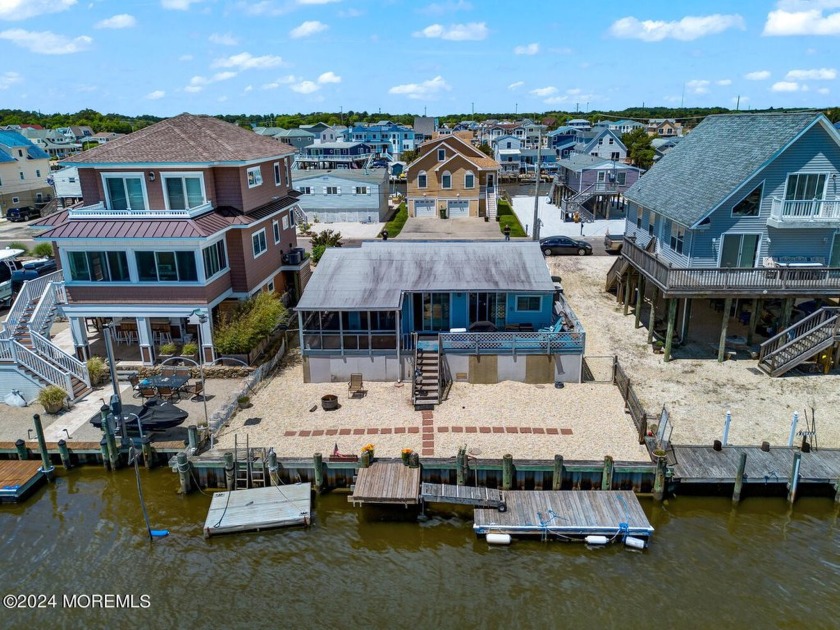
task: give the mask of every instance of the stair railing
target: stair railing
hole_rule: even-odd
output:
[[[85,383],[86,387],[91,387],[90,379],[86,363],[84,363],[65,352],[46,338],[33,330],[30,330],[30,336],[33,346],[33,351],[50,362],[62,368],[68,373],[79,380]]]
[[[64,281],[54,281],[47,284],[44,291],[31,316],[28,326],[31,331],[45,336],[49,336],[49,331],[52,325],[54,313],[52,309],[59,303],[65,303],[66,299],[60,299],[67,294],[64,293]]]
[[[71,399],[73,398],[73,388],[70,374],[62,371],[59,368],[13,339],[0,339],[0,357],[11,359],[36,375],[41,379],[64,390]]]
[[[62,280],[62,271],[58,271],[24,282],[13,304],[5,321],[3,330],[0,334],[0,338],[11,338],[19,322],[22,318],[30,303],[43,294],[44,290],[49,283]]]
[[[769,360],[771,356],[781,352],[802,337],[807,334],[825,326],[840,314],[840,308],[834,307],[823,307],[791,326],[781,331],[760,345],[759,362]]]

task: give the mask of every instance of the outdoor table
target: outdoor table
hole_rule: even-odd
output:
[[[186,384],[190,378],[189,374],[175,374],[175,375],[164,377],[160,375],[154,375],[141,380],[140,385],[141,387],[146,386],[158,388],[161,387],[170,387],[174,390],[178,390]]]

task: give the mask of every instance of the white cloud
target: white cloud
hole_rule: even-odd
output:
[[[520,87],[524,86],[524,81],[516,81],[507,86],[509,90],[514,90]]]
[[[781,81],[773,84],[771,88],[772,92],[793,92],[800,91],[801,87],[799,83],[795,82],[785,81]]]
[[[306,80],[291,85],[290,88],[292,91],[303,94],[309,94],[316,91],[320,89],[320,86],[312,81]]]
[[[530,43],[532,44],[516,46],[514,49],[514,54],[519,55],[536,55],[539,51],[539,43]]]
[[[267,55],[255,57],[251,53],[243,52],[238,54],[223,58],[216,59],[211,65],[211,67],[218,68],[237,68],[238,70],[257,69],[263,69],[280,66],[284,63],[281,57],[272,55]]]
[[[200,92],[204,89],[203,86],[191,85],[189,85],[184,88],[184,92],[195,93]]]
[[[238,45],[239,41],[236,37],[231,34],[227,33],[223,34],[214,33],[209,36],[208,40],[212,43],[220,45],[231,46]]]
[[[125,14],[118,14],[110,18],[99,21],[95,24],[95,28],[118,29],[130,28],[136,26],[136,20],[133,15]]]
[[[17,21],[46,14],[64,11],[76,4],[78,0],[0,0],[0,19],[4,20]]]
[[[252,85],[249,85],[245,87],[243,91],[244,93],[248,93],[252,91],[254,89]]]
[[[547,97],[557,93],[558,89],[553,86],[546,86],[548,87],[539,88],[531,90],[530,94],[540,97]]]
[[[71,39],[65,36],[55,34],[49,31],[28,31],[21,29],[13,29],[0,32],[0,39],[5,39],[36,54],[57,55],[70,54],[87,50],[94,40],[88,36],[81,36]]]
[[[161,5],[164,9],[177,10],[182,10],[186,11],[190,8],[191,4],[201,3],[204,0],[161,0]]]
[[[440,24],[433,24],[420,31],[413,33],[413,37],[438,38],[451,41],[478,41],[483,40],[488,36],[489,32],[484,22],[475,22],[464,24],[453,24],[448,26],[444,26]]]
[[[417,10],[418,13],[429,15],[440,15],[452,12],[461,11],[467,11],[473,9],[472,5],[464,0],[459,0],[455,2],[451,1],[434,3],[425,6]]]
[[[0,75],[0,90],[4,90],[7,89],[13,85],[22,81],[21,75],[17,72],[7,71]]]
[[[225,102],[227,101],[229,97],[226,95],[224,95],[217,98],[218,103],[219,102]]]
[[[262,85],[261,88],[265,90],[276,89],[282,85],[286,85],[299,82],[303,79],[290,74],[284,77],[282,77],[273,82],[267,83]]]
[[[830,94],[830,89],[825,87],[817,88],[817,92],[822,95],[826,95]]]
[[[313,35],[328,29],[328,25],[316,20],[312,21],[305,21],[295,28],[291,30],[289,34],[293,38],[301,38]]]
[[[341,83],[342,78],[331,71],[323,73],[318,77],[317,81],[319,84],[334,83]]]
[[[756,71],[750,72],[744,75],[744,79],[757,81],[758,80],[764,80],[769,79],[771,75],[770,71],[764,70]]]
[[[405,95],[409,98],[417,100],[426,99],[433,99],[442,91],[451,91],[451,86],[439,75],[432,79],[419,83],[415,83],[403,84],[391,87],[388,91],[391,94]]]
[[[686,82],[685,86],[688,91],[695,94],[704,94],[709,92],[708,88],[711,82],[707,80],[698,80],[697,79]]]
[[[745,29],[744,19],[739,14],[714,14],[707,16],[687,16],[678,21],[640,20],[634,17],[627,17],[619,19],[610,26],[609,33],[615,37],[629,39],[638,39],[648,42],[660,41],[666,39],[674,39],[682,41],[691,41],[702,37],[719,33],[732,28]]]
[[[714,83],[719,86],[728,86],[732,84],[732,80],[730,79],[721,79],[723,80],[718,80]]]
[[[352,8],[347,9],[339,11],[337,15],[341,18],[355,18],[364,15],[364,12],[358,9]]]
[[[840,8],[840,3],[829,0],[817,0],[812,2],[778,2],[778,9],[769,13],[762,34],[766,36],[815,35],[840,35],[840,12],[829,13],[824,15],[823,9]]]
[[[237,76],[237,73],[232,71],[224,71],[215,74],[208,80],[211,82],[216,82],[221,81],[228,80]]]
[[[152,100],[156,100],[160,99],[164,97],[166,93],[162,90],[156,90],[151,92],[144,97],[147,99]]]
[[[190,81],[189,85],[184,88],[185,91],[194,93],[202,91],[209,84],[227,80],[236,77],[238,73],[231,71],[224,71],[215,74],[210,78],[199,75],[193,76]]]
[[[564,103],[568,101],[568,96],[563,95],[561,96],[555,96],[548,98],[544,99],[543,103],[551,105]]]
[[[832,68],[819,68],[821,69],[799,70],[790,70],[784,78],[789,81],[806,80],[831,80],[835,79],[837,75],[837,71]]]

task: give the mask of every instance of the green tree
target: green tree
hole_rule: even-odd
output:
[[[647,170],[653,165],[654,150],[651,146],[652,137],[648,136],[644,128],[638,128],[627,133],[622,136],[622,141],[627,148],[629,157],[634,165]]]
[[[493,151],[489,144],[487,142],[483,142],[479,145],[478,149],[490,157],[493,157]]]
[[[332,247],[340,247],[344,244],[341,242],[342,236],[340,232],[335,232],[329,229],[326,229],[318,233],[311,231],[305,234],[311,239],[312,249],[311,259],[316,265],[327,248]]]

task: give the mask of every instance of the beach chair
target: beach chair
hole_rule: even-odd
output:
[[[363,375],[357,373],[355,374],[351,374],[348,390],[348,396],[352,398],[359,397],[363,397],[367,394],[367,390],[364,389],[363,380]]]
[[[171,401],[175,396],[180,401],[180,394],[179,390],[169,386],[160,386],[157,388],[158,396],[164,398]]]
[[[157,388],[150,386],[142,386],[139,388],[140,396],[144,399],[148,399],[157,397]]]

